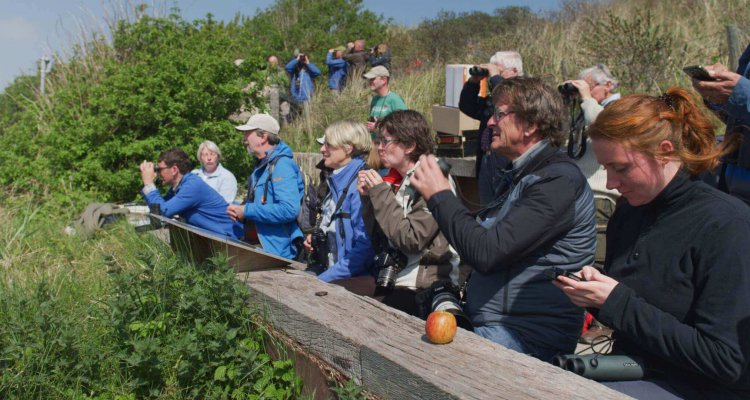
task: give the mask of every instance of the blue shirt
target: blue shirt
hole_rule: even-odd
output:
[[[236,239],[242,237],[242,227],[237,223],[232,222],[227,213],[228,204],[216,191],[211,188],[195,174],[189,173],[184,175],[176,188],[171,188],[163,198],[159,191],[153,185],[145,186],[142,192],[148,204],[159,204],[162,215],[169,217],[179,215],[190,224],[215,233],[222,236],[226,236]]]

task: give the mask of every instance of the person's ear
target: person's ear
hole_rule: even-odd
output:
[[[671,155],[675,152],[674,144],[670,141],[665,139],[661,141],[658,147],[658,153],[656,157],[657,161],[662,165],[666,165],[668,163],[672,160]]]
[[[524,131],[523,134],[525,137],[532,137],[537,131],[537,124],[529,124],[527,123]]]
[[[346,145],[344,145],[344,149],[347,156],[350,157],[352,156],[354,151],[354,147],[352,145],[348,144]]]
[[[411,154],[416,148],[416,144],[413,144],[405,148],[405,153],[407,154]]]

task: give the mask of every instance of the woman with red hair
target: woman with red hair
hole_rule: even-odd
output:
[[[750,375],[747,368],[750,358],[750,209],[739,200],[712,188],[692,177],[718,165],[719,160],[734,144],[732,139],[716,147],[713,128],[708,118],[685,89],[673,88],[661,96],[629,95],[605,108],[588,130],[597,159],[607,170],[607,188],[619,190],[623,198],[610,221],[607,232],[607,252],[603,273],[592,267],[585,267],[578,274],[584,281],[560,277],[554,282],[576,305],[587,308],[596,318],[614,329],[614,353],[633,356],[643,360],[647,375],[640,381],[604,383],[614,389],[638,398],[750,398]]]

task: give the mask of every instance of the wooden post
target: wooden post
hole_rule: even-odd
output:
[[[726,28],[727,34],[728,56],[728,63],[727,65],[730,71],[736,71],[738,67],[738,60],[740,56],[738,40],[738,36],[737,27],[733,25],[727,25]]]
[[[563,81],[568,80],[569,76],[569,73],[568,66],[565,60],[561,60],[561,66],[560,64],[561,72],[561,73]]]
[[[269,99],[270,107],[270,112],[273,117],[278,121],[280,121],[280,109],[279,102],[280,104],[279,91],[279,86],[276,84],[272,84],[270,87]]]

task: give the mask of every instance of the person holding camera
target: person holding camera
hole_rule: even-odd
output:
[[[352,46],[347,45],[348,49],[346,53],[343,55],[343,59],[348,63],[347,68],[347,76],[352,79],[358,78],[365,70],[367,66],[370,54],[365,48],[366,44],[364,39],[357,39],[350,45]]]
[[[371,49],[371,54],[369,60],[371,67],[382,66],[389,70],[391,69],[391,51],[386,43],[381,43]]]
[[[313,232],[306,236],[303,246],[312,256],[312,264],[309,269],[313,271],[322,271],[317,277],[326,282],[369,274],[373,258],[373,252],[363,219],[361,198],[357,190],[358,172],[366,168],[364,158],[369,152],[372,146],[371,138],[364,125],[350,121],[339,121],[326,128],[325,136],[317,139],[323,159],[323,167],[326,172],[325,181],[319,182],[325,189],[321,203],[319,220]]]
[[[285,68],[289,75],[291,80],[290,92],[293,100],[298,103],[305,104],[311,99],[315,88],[313,80],[321,73],[318,67],[311,63],[307,55],[301,52],[287,64]]]
[[[565,138],[562,100],[557,91],[537,78],[517,77],[501,81],[491,92],[496,111],[487,124],[492,130],[492,150],[511,160],[499,177],[499,198],[473,215],[454,194],[433,157],[424,157],[412,178],[412,184],[421,194],[441,231],[471,270],[466,289],[466,310],[477,334],[509,348],[547,361],[560,352],[567,354],[574,352],[581,330],[584,313],[550,283],[543,271],[555,266],[564,271],[576,271],[593,262],[595,246],[595,213],[592,192],[579,168],[560,148]]]
[[[358,190],[372,210],[373,218],[365,218],[366,223],[374,223],[370,230],[376,250],[377,277],[374,294],[386,304],[418,317],[426,318],[428,310],[416,302],[417,294],[430,288],[437,282],[444,281],[457,285],[459,276],[459,259],[457,254],[450,246],[427,209],[425,199],[415,191],[411,183],[412,176],[419,165],[419,157],[425,154],[431,154],[435,145],[429,124],[421,114],[412,110],[398,110],[379,120],[376,128],[379,132],[375,140],[383,166],[397,172],[402,179],[391,184],[384,181],[377,171],[370,169],[359,172]]]
[[[329,72],[329,77],[328,86],[330,90],[339,93],[343,90],[344,87],[347,69],[347,63],[342,58],[345,47],[340,45],[339,47],[330,49],[326,55],[326,62]]]
[[[493,114],[494,108],[491,96],[480,96],[480,82],[484,79],[488,79],[488,87],[490,91],[503,80],[523,75],[523,65],[521,55],[515,51],[499,51],[492,55],[488,64],[481,64],[470,69],[470,76],[462,89],[459,100],[459,109],[468,116],[479,121],[480,144],[477,148],[476,165],[475,169],[479,185],[480,204],[484,206],[495,200],[497,196],[495,189],[499,186],[495,180],[503,166],[507,164],[508,160],[490,149],[492,130],[486,124]]]
[[[746,243],[750,233],[750,209],[738,199],[721,192],[692,177],[717,165],[721,157],[731,151],[736,142],[730,141],[715,147],[713,124],[683,88],[671,88],[663,96],[629,95],[605,108],[588,130],[594,152],[607,171],[607,186],[621,192],[623,200],[618,205],[607,229],[607,254],[603,272],[587,266],[578,274],[585,282],[559,276],[554,283],[576,305],[585,307],[604,323],[614,329],[613,353],[642,358],[646,373],[645,380],[603,383],[614,389],[638,398],[647,394],[654,398],[689,398],[750,399],[750,252]]]
[[[716,63],[705,68],[712,79],[708,80],[693,79],[692,84],[694,88],[703,98],[706,105],[726,124],[725,137],[734,136],[743,137],[742,141],[736,150],[730,155],[724,159],[719,176],[718,187],[721,190],[739,198],[750,205],[750,139],[750,80],[750,44],[744,51],[738,62],[738,68],[736,72],[729,71],[726,66]]]
[[[160,154],[156,164],[144,160],[139,167],[143,185],[142,193],[150,207],[158,209],[160,214],[169,217],[177,215],[185,219],[187,223],[220,235],[236,239],[242,237],[242,227],[232,222],[225,212],[227,203],[218,192],[209,186],[199,177],[191,172],[192,162],[187,154],[181,149],[174,148]],[[157,175],[165,183],[171,187],[163,198],[155,184]]]

